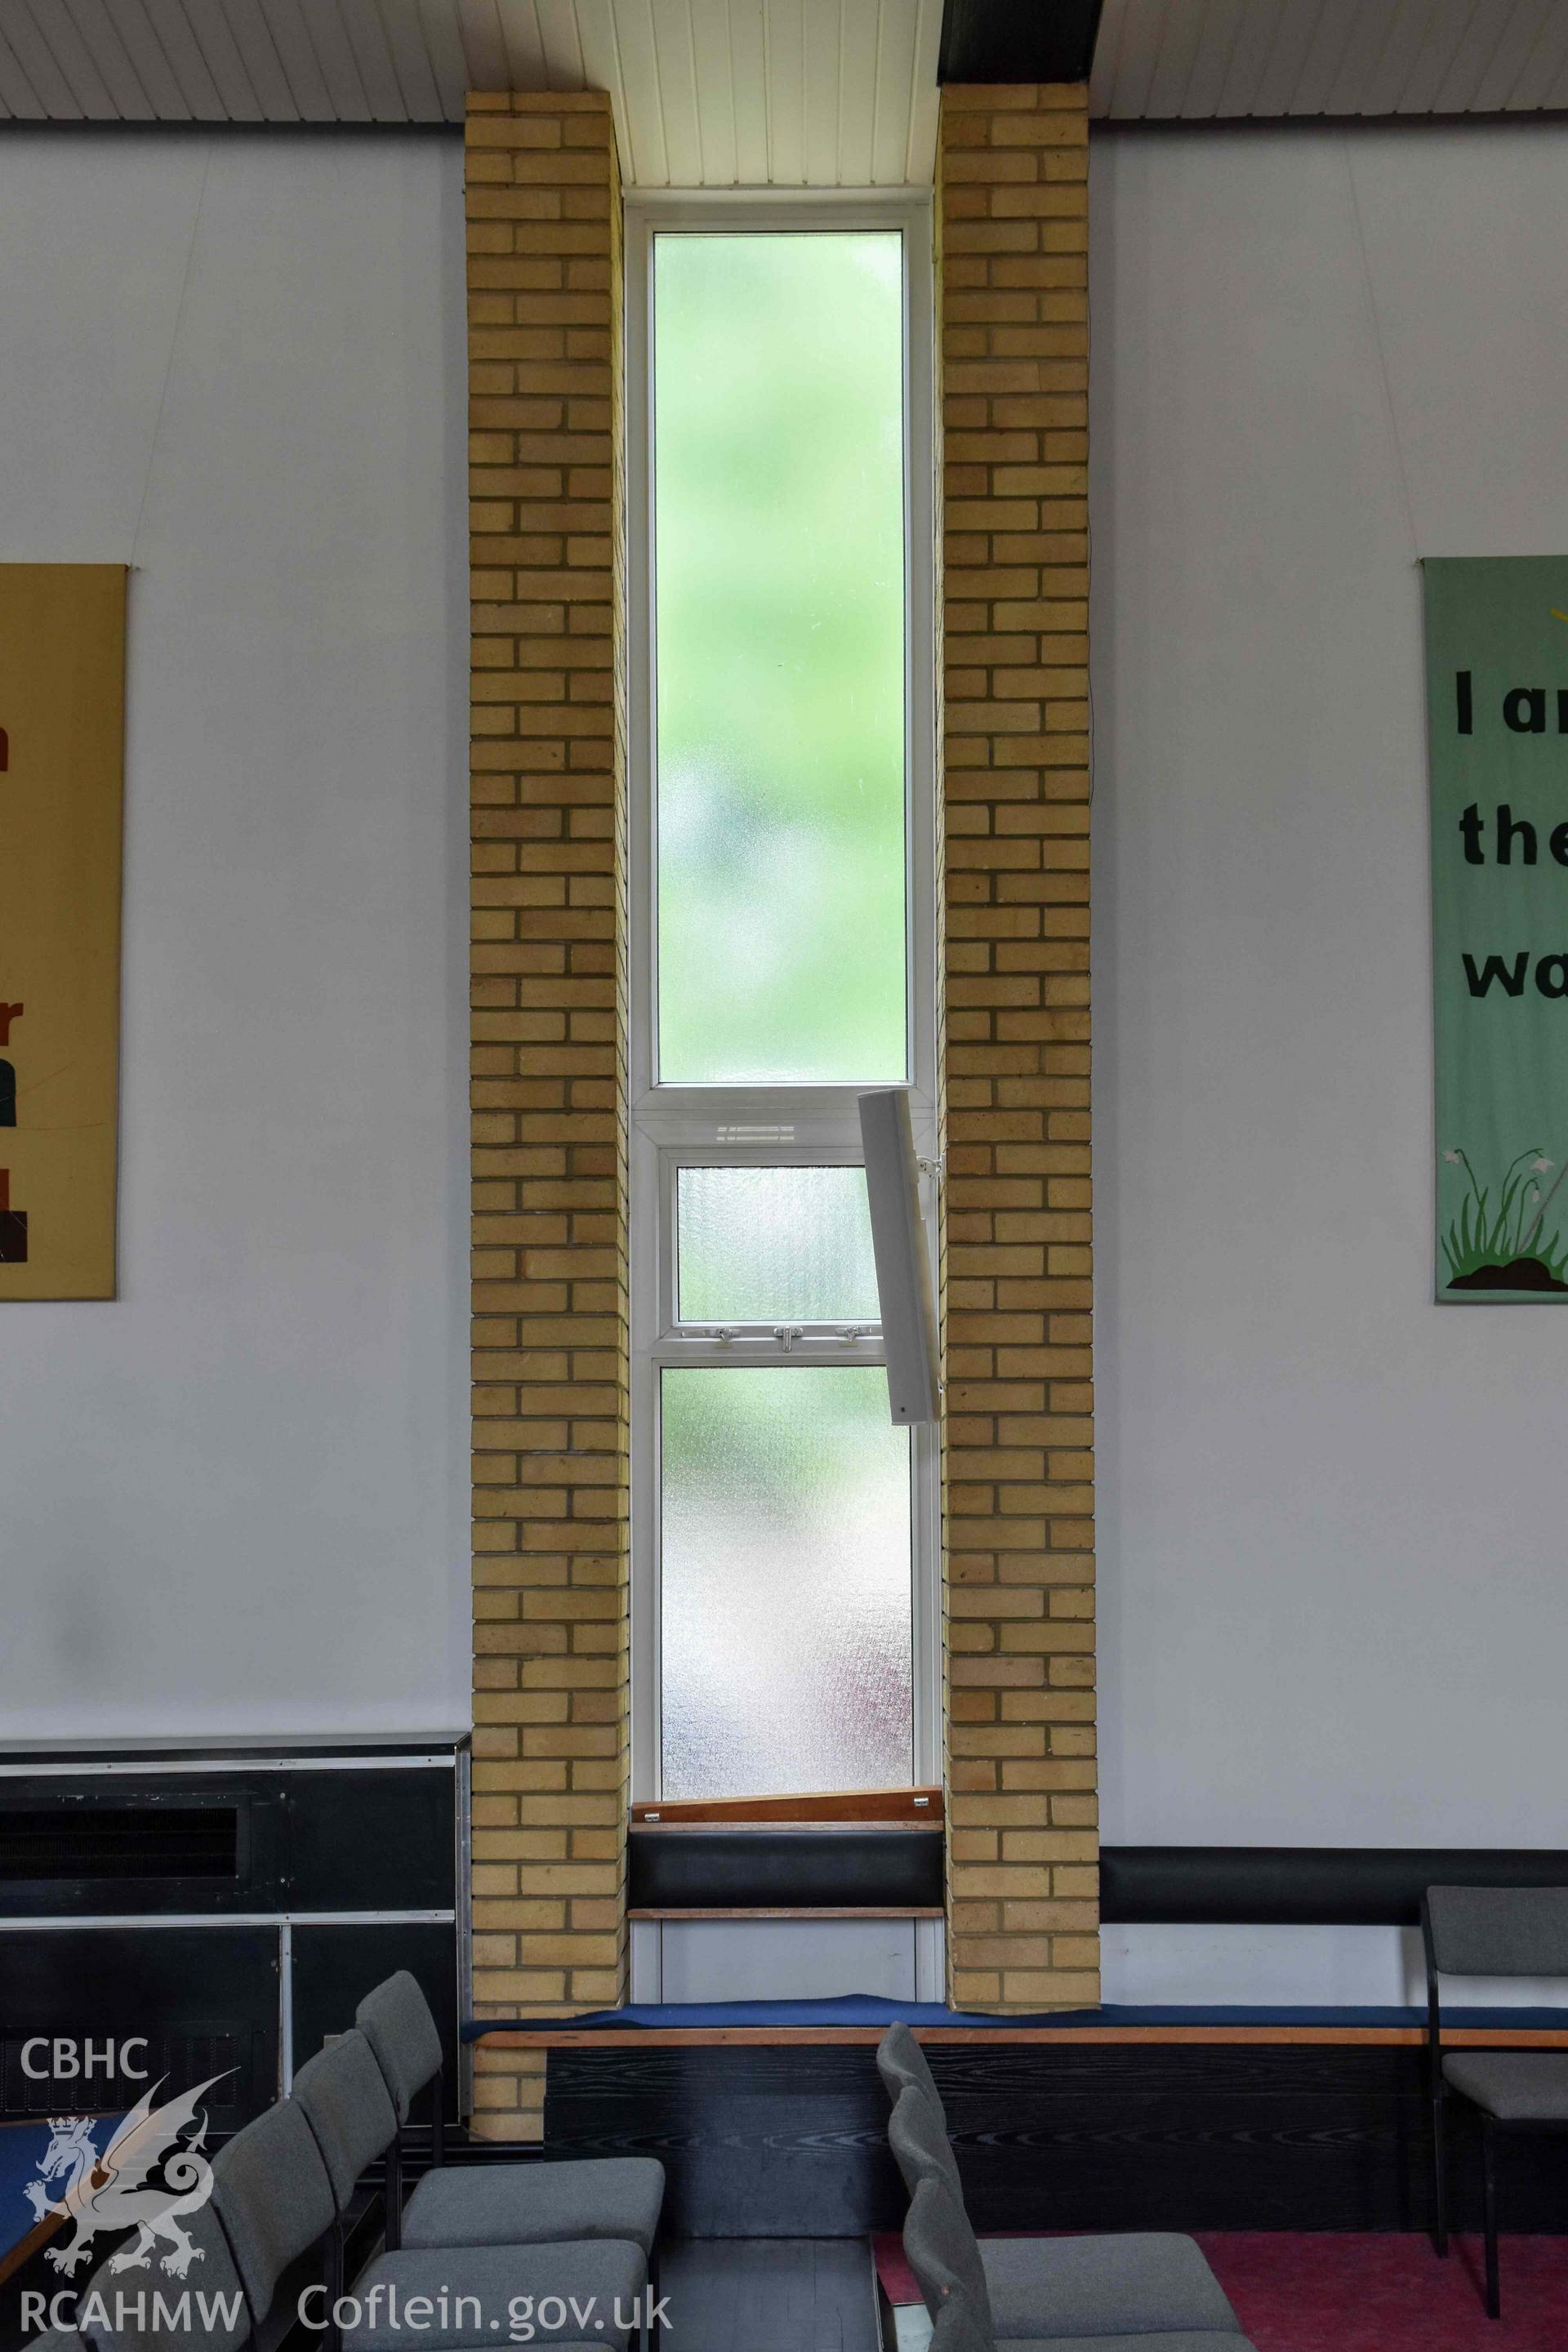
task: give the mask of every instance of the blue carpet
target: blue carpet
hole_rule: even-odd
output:
[[[31,2203],[25,2196],[26,2184],[36,2177],[51,2137],[51,2128],[47,2117],[0,2126],[0,2257],[6,2253],[37,2226]],[[94,2144],[100,2154],[121,2117],[115,2116],[94,2128]],[[59,2193],[68,2174],[47,2185],[52,2197]]]

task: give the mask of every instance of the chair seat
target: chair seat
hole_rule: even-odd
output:
[[[634,2242],[646,2254],[653,2248],[666,2181],[661,2163],[646,2157],[586,2160],[494,2162],[477,2165],[444,2165],[426,2173],[412,2192],[405,2210],[402,2232],[404,2248],[524,2246],[570,2240],[617,2239]]]
[[[1094,2337],[1100,2345],[1149,2333],[1159,2334],[1161,2352],[1177,2352],[1182,2330],[1196,2341],[1223,2336],[1233,2352],[1240,2329],[1228,2300],[1194,2241],[1177,2234],[1135,2233],[1076,2239],[1032,2238],[982,2240],[980,2252],[998,2341]]]
[[[342,2352],[463,2352],[463,2347],[520,2340],[553,2346],[593,2338],[600,2347],[624,2352],[636,2322],[634,2307],[647,2280],[643,2249],[627,2242],[601,2239],[531,2246],[401,2250],[374,2257],[348,2291],[360,2307],[359,2322],[342,2329]],[[561,2305],[559,2322],[552,2329],[538,2317],[541,2305]],[[433,2309],[412,2321],[406,2312],[415,2297],[426,2298]],[[522,2339],[522,2325],[531,2325],[534,2334]]]
[[[1458,2092],[1500,2122],[1568,2123],[1568,2053],[1541,2052],[1466,2051],[1444,2055],[1442,2071],[1445,2080]]]

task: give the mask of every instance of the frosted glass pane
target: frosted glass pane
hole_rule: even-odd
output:
[[[682,1168],[678,1172],[679,1318],[684,1321],[879,1321],[866,1180],[862,1169],[850,1167]]]
[[[911,1774],[911,1617],[909,1434],[888,1422],[886,1376],[881,1370],[666,1370],[661,1381],[663,1496],[662,1657],[663,1793],[671,1798],[827,1791],[909,1783]]]
[[[904,607],[901,238],[890,232],[661,236],[655,239],[655,423],[658,917],[660,1077],[672,1083],[897,1081],[906,1075],[904,908]]]

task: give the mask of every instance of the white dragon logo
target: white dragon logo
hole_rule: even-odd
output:
[[[200,2103],[221,2074],[155,2108],[151,2105],[163,2083],[154,2084],[115,2129],[100,2157],[95,2147],[91,2117],[50,2117],[50,2139],[35,2179],[23,2189],[39,2222],[54,2219],[74,2221],[74,2234],[63,2246],[48,2248],[46,2258],[55,2268],[72,2275],[85,2258],[96,2235],[135,2228],[139,2235],[108,2264],[111,2272],[149,2267],[155,2242],[163,2241],[171,2250],[159,2260],[163,2272],[181,2278],[203,2253],[179,2222],[204,2204],[212,2191],[211,2168],[203,2153],[208,2117]],[[53,2200],[47,2185],[68,2174],[64,2191]]]

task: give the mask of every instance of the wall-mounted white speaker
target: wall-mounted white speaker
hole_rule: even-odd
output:
[[[919,1164],[914,1150],[907,1087],[862,1093],[858,1105],[892,1422],[900,1426],[935,1422],[940,1418],[939,1346],[928,1250],[919,1196]]]

